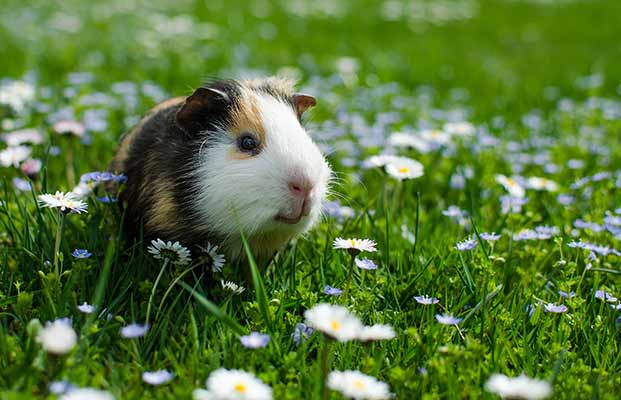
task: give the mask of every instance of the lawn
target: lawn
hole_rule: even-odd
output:
[[[78,398],[77,387],[104,390],[118,399],[191,399],[211,376],[210,392],[216,392],[218,368],[245,370],[271,388],[274,399],[342,399],[338,390],[323,391],[328,371],[357,370],[387,384],[395,399],[499,398],[489,380],[495,374],[538,379],[526,386],[532,399],[537,384],[551,388],[550,399],[618,398],[621,387],[621,188],[621,3],[617,0],[515,0],[359,1],[329,0],[221,1],[4,1],[0,20],[0,399]],[[318,98],[304,124],[336,173],[320,225],[286,246],[266,268],[227,261],[218,273],[207,266],[213,260],[192,251],[189,264],[175,264],[152,256],[146,243],[133,243],[122,232],[123,209],[91,178],[92,192],[86,195],[87,212],[66,214],[41,206],[40,194],[71,191],[85,173],[106,171],[121,136],[158,102],[174,96],[186,96],[208,79],[273,75],[296,78],[300,90]],[[391,325],[395,336],[381,341],[333,340],[305,312],[322,303],[340,305],[366,325]],[[355,263],[350,277],[351,253],[334,247],[336,238],[370,239],[377,251],[361,252]],[[425,172],[414,179],[398,179],[388,153],[419,161]],[[261,386],[255,382],[233,399],[260,398]],[[254,331],[269,335],[252,337],[256,349],[240,338]],[[220,283],[230,281],[246,289],[241,293]],[[150,379],[143,372],[168,371]],[[146,333],[134,326],[149,323]]]

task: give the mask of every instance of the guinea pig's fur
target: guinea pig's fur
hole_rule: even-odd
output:
[[[293,81],[276,78],[239,81],[216,81],[197,89],[191,96],[174,98],[157,105],[132,129],[123,137],[111,166],[115,173],[123,173],[128,177],[127,186],[119,198],[127,204],[127,222],[136,234],[142,223],[145,240],[157,238],[182,242],[185,246],[204,245],[208,242],[219,245],[231,258],[237,259],[244,253],[239,230],[244,231],[255,257],[266,260],[292,238],[310,229],[319,219],[332,171],[325,159],[301,124],[302,113],[316,102],[311,96],[293,93]]]

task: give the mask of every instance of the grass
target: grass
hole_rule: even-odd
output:
[[[396,339],[370,344],[332,343],[331,370],[357,369],[388,383],[398,398],[495,398],[484,390],[485,381],[495,372],[546,379],[554,385],[554,398],[615,398],[621,384],[620,313],[593,295],[599,288],[621,297],[620,256],[596,256],[567,245],[578,238],[621,250],[614,224],[602,232],[575,227],[577,219],[603,224],[605,216],[619,216],[621,205],[621,73],[618,67],[621,2],[451,1],[445,13],[422,1],[426,19],[416,18],[405,2],[392,2],[396,17],[386,20],[386,6],[370,1],[260,2],[222,1],[139,4],[127,1],[42,3],[7,0],[0,18],[2,77],[31,81],[37,94],[20,114],[0,105],[2,131],[34,126],[46,136],[42,144],[32,146],[33,155],[44,162],[32,191],[17,191],[11,179],[24,176],[17,168],[3,166],[0,193],[0,399],[48,398],[48,384],[57,379],[108,390],[120,399],[189,398],[193,388],[203,387],[210,372],[220,367],[250,370],[273,388],[275,399],[319,398],[322,339],[317,333],[297,347],[291,336],[304,311],[320,302],[347,303],[346,299],[322,294],[325,284],[344,288],[349,268],[349,255],[331,249],[334,237],[368,237],[378,242],[378,252],[369,255],[380,267],[372,271],[354,270],[348,307],[366,323],[390,323],[398,333]],[[215,276],[196,261],[183,269],[168,265],[156,289],[150,315],[152,327],[144,339],[123,339],[118,330],[129,323],[144,321],[153,286],[162,266],[138,245],[127,243],[122,236],[120,208],[89,197],[89,214],[66,216],[63,226],[58,276],[53,265],[57,215],[36,205],[36,194],[72,189],[66,169],[73,168],[77,175],[106,168],[121,134],[162,97],[189,94],[205,77],[238,77],[250,71],[266,74],[287,73],[300,77],[302,86],[320,101],[308,124],[337,172],[336,198],[356,212],[351,218],[327,217],[317,228],[282,251],[266,271],[253,270],[243,295],[234,295],[206,282],[215,278],[242,282],[245,276],[229,265]],[[466,119],[498,140],[486,143],[483,137],[453,140],[447,148],[426,152],[399,150],[425,165],[424,177],[399,183],[379,169],[361,169],[361,161],[381,152],[390,133],[439,126],[453,118]],[[34,339],[32,320],[48,321],[68,316],[79,335],[78,346],[66,357],[47,356]],[[557,192],[527,190],[528,202],[520,212],[502,213],[499,198],[507,192],[494,180],[496,174],[548,177],[560,186]],[[79,120],[105,121],[103,129],[90,129],[90,143],[52,134],[51,123],[61,112]],[[272,338],[267,349],[245,350],[237,337],[249,331],[268,332]],[[512,234],[543,225],[559,227],[549,240],[515,241]],[[163,368],[173,371],[175,380],[158,388],[142,382],[140,373]],[[433,316],[445,310],[463,319],[458,328],[439,324]],[[453,246],[472,234],[480,244],[472,251],[458,252]],[[440,305],[423,307],[412,298],[420,293],[439,297]],[[452,204],[469,213],[460,222],[441,213]],[[86,301],[107,310],[101,314],[81,314],[76,306]],[[566,304],[568,312],[556,314],[543,311],[546,303]],[[503,233],[496,244],[479,239],[480,232]],[[93,257],[81,260],[70,256],[75,248],[89,249]],[[78,84],[72,72],[92,73],[88,81]],[[591,178],[582,187],[575,182],[607,170],[611,175]],[[462,190],[450,184],[468,170]],[[575,201],[564,206],[556,195],[571,194]],[[571,159],[583,160],[581,169],[569,168]],[[557,290],[576,292],[574,298],[562,298]]]

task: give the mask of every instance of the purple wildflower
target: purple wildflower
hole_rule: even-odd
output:
[[[307,338],[313,333],[314,329],[311,327],[309,327],[303,323],[298,323],[295,327],[292,335],[295,343],[298,347],[300,345],[302,340]]]
[[[453,316],[449,314],[445,314],[439,315],[441,314],[436,314],[435,317],[438,322],[445,325],[456,325],[460,323],[463,319],[464,318],[458,318]]]
[[[546,312],[557,313],[563,313],[567,311],[568,309],[565,305],[561,304],[562,305],[558,305],[551,303],[547,303],[544,308]]]
[[[439,303],[439,299],[434,297],[430,297],[426,295],[421,295],[423,296],[415,296],[414,299],[420,304],[426,305],[430,305]]]
[[[575,199],[572,195],[566,194],[559,194],[557,197],[557,202],[562,205],[564,206],[568,206],[573,204],[575,200]]]
[[[361,259],[355,258],[355,262],[358,268],[366,270],[373,270],[378,268],[378,267],[372,260],[368,259]]]
[[[150,327],[147,323],[144,325],[140,324],[133,323],[122,328],[121,329],[121,335],[125,338],[129,338],[129,339],[142,337],[146,334]]]
[[[75,249],[73,253],[72,254],[73,257],[79,259],[83,259],[91,257],[93,255],[88,250],[84,249]]]
[[[96,307],[85,302],[82,304],[77,306],[78,310],[83,313],[86,314],[91,314],[96,311]]]
[[[594,295],[596,299],[604,300],[607,302],[613,303],[617,302],[617,298],[605,291],[601,290],[597,290]]]
[[[340,296],[343,292],[343,290],[339,288],[333,287],[329,285],[326,285],[323,290],[323,293],[328,295],[335,296]]]
[[[146,383],[154,386],[158,386],[168,382],[174,378],[174,374],[166,370],[159,370],[157,371],[146,371],[142,373],[142,380]]]
[[[523,207],[528,201],[528,197],[516,197],[508,195],[504,195],[500,197],[501,205],[501,210],[502,214],[507,214],[511,213],[514,214],[521,213]]]
[[[478,244],[477,240],[471,237],[457,243],[455,246],[456,249],[460,251],[468,251],[474,249]]]
[[[560,290],[558,292],[561,297],[567,298],[571,298],[575,297],[575,292],[573,291],[571,291],[568,293],[564,291]]]
[[[573,224],[575,228],[582,229],[588,229],[594,232],[602,232],[605,228],[601,225],[596,223],[585,221],[581,219],[576,219]]]
[[[490,233],[484,232],[480,234],[480,238],[486,241],[496,241],[500,239],[501,237],[501,235],[494,232]]]
[[[243,346],[247,348],[254,349],[266,347],[269,343],[270,339],[270,335],[257,332],[252,332],[248,335],[240,336],[240,341]]]

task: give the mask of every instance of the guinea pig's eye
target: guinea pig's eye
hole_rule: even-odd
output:
[[[250,134],[246,133],[240,136],[238,140],[238,146],[240,150],[244,152],[255,153],[258,151],[259,143],[258,139],[254,136]]]

